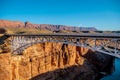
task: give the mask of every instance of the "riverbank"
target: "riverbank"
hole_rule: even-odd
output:
[[[117,59],[116,57],[115,62],[115,70],[112,74],[107,76],[100,80],[120,80],[120,59]]]

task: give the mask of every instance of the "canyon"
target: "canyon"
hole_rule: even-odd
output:
[[[38,43],[31,46],[27,48],[23,51],[21,55],[13,55],[11,52],[11,45],[6,37],[5,37],[3,33],[2,36],[0,38],[0,80],[99,80],[103,77],[110,74],[114,71],[114,57],[101,53],[85,48],[77,46],[70,45],[61,43],[52,42]],[[43,31],[40,33],[44,33],[46,29],[47,33],[50,33],[58,30],[65,31],[78,31],[78,32],[82,30],[85,31],[89,30],[94,31],[96,31],[96,28],[92,27],[79,27],[59,25],[43,24],[33,24],[29,22],[12,21],[4,20],[0,20],[0,28],[3,28],[7,30],[8,34],[9,32],[14,34],[19,33],[23,33],[28,31],[29,30],[30,30],[29,33],[33,33],[37,34],[37,31]],[[0,30],[4,32],[3,29]]]
[[[114,66],[113,64],[114,58],[108,55],[106,55],[102,53],[96,52],[86,48],[70,45],[59,43],[48,42],[35,44],[27,48],[23,51],[22,55],[12,55],[9,49],[10,49],[10,46],[7,40],[5,40],[3,44],[0,45],[5,49],[1,48],[0,59],[0,80],[99,80],[105,75],[112,73],[113,69],[114,71]]]

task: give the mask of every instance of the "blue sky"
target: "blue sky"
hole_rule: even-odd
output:
[[[96,27],[97,29],[104,30],[120,30],[120,0],[0,0],[0,19],[10,20],[17,21],[23,21],[21,22],[29,21],[33,23],[42,24],[57,24],[75,26]]]

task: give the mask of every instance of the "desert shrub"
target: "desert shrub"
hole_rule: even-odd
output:
[[[2,34],[6,33],[6,29],[2,28],[0,28],[0,34]]]

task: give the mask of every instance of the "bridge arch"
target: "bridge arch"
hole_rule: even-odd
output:
[[[37,43],[29,46],[25,46],[27,47],[23,49],[25,50],[21,50],[21,54],[17,54],[17,55],[21,55],[29,57],[33,58],[31,57],[37,57],[35,56],[42,58],[46,59],[44,58],[47,57],[52,56],[57,55],[55,56],[59,55],[60,56],[62,52],[62,57],[63,55],[66,59],[65,55],[66,57],[67,53],[71,53],[71,55],[75,53],[78,53],[75,55],[79,54],[77,55],[84,55],[88,53],[90,53],[88,52],[92,50],[86,48],[80,47],[73,45],[65,44],[61,43],[49,42],[44,42],[42,43]],[[15,53],[14,55],[16,55]]]
[[[78,46],[74,43],[76,42],[67,43],[69,42],[64,42],[52,41],[36,41],[38,42],[33,42],[26,44],[23,45],[17,48],[16,50],[12,51],[12,54],[17,55],[15,54],[20,55],[22,55],[24,50],[32,46],[39,44],[51,43],[55,43],[65,45],[69,45]],[[80,45],[79,47],[81,47]]]

